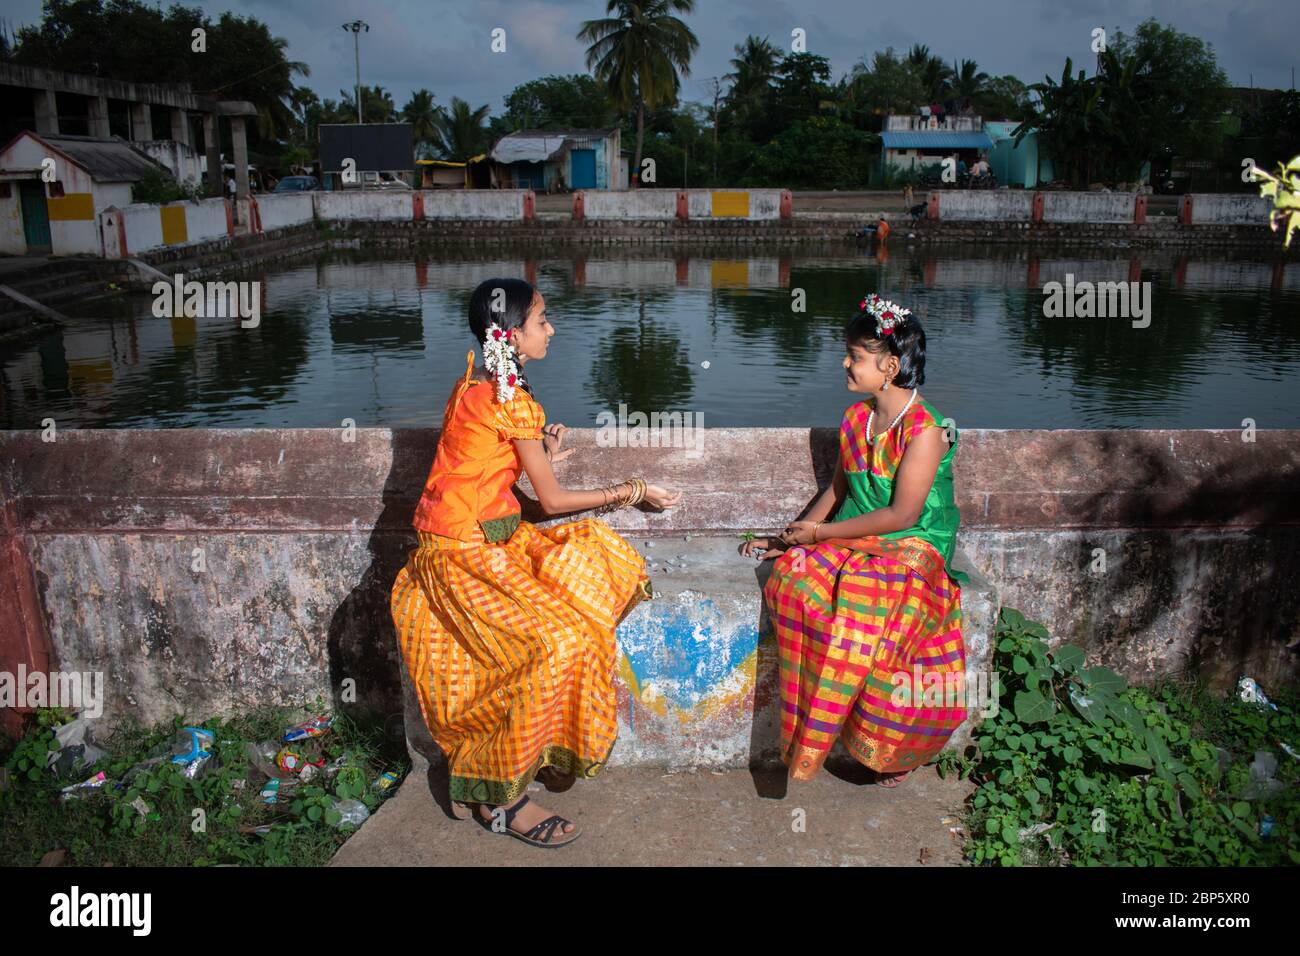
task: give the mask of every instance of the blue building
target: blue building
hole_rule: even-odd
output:
[[[620,130],[617,126],[606,129],[554,130],[524,130],[509,134],[497,141],[490,154],[492,162],[492,185],[504,188],[531,188],[539,192],[573,189],[627,189],[625,165],[621,160]]]
[[[981,117],[960,115],[935,116],[925,107],[917,115],[891,115],[887,117],[881,134],[882,150],[882,173],[892,166],[898,171],[923,168],[940,163],[947,157],[964,159],[968,167],[992,148],[993,142],[984,130]]]

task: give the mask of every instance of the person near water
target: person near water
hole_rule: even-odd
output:
[[[525,521],[511,487],[526,472],[544,513],[561,514],[645,503],[659,510],[674,506],[682,496],[635,477],[606,488],[574,490],[560,486],[551,465],[573,453],[560,450],[565,426],[547,423],[525,374],[524,364],[544,358],[555,330],[547,317],[543,297],[523,279],[488,279],[472,293],[468,326],[483,349],[483,369],[476,369],[472,351],[446,405],[438,448],[413,520],[419,542],[391,590],[391,609],[402,655],[431,736],[446,755],[453,814],[462,820],[476,814],[484,826],[544,848],[570,844],[580,833],[574,824],[531,803],[525,789],[539,775],[561,783],[594,776],[604,767],[616,737],[616,627],[638,602],[653,596],[643,557],[603,521],[590,517],[544,527]]]
[[[876,773],[876,782],[892,788],[936,755],[966,716],[965,651],[961,629],[960,588],[966,576],[952,567],[959,516],[953,493],[952,463],[957,431],[918,391],[925,378],[926,338],[919,320],[907,310],[873,294],[862,300],[846,331],[845,383],[849,391],[865,397],[845,411],[839,428],[839,454],[833,479],[802,520],[792,521],[780,535],[742,543],[741,554],[776,561],[763,590],[778,641],[782,757],[793,780],[813,779],[838,738],[850,755]]]

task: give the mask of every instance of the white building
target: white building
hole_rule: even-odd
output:
[[[104,255],[98,216],[108,206],[125,207],[132,203],[131,186],[152,169],[167,170],[117,137],[106,138],[22,132],[0,151],[0,254]]]

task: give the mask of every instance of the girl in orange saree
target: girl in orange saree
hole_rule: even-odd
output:
[[[615,628],[635,605],[652,594],[641,554],[600,520],[589,518],[543,528],[523,520],[512,487],[525,471],[547,515],[646,502],[661,509],[674,505],[681,497],[637,478],[603,489],[579,491],[560,487],[550,465],[573,452],[559,450],[565,426],[549,425],[524,376],[524,363],[544,357],[554,329],[546,317],[544,299],[526,281],[499,278],[482,283],[471,296],[469,327],[484,348],[485,371],[475,372],[473,352],[446,406],[438,450],[413,522],[420,542],[394,584],[390,604],[403,655],[429,732],[447,756],[454,813],[467,819],[476,803],[483,823],[538,847],[569,844],[580,832],[571,822],[531,804],[524,791],[544,767],[565,776],[594,777],[605,764],[615,740]]]

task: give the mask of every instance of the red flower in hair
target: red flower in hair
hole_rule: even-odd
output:
[[[516,376],[513,374],[509,374],[507,381],[508,385],[513,387],[516,382]]]
[[[887,327],[881,330],[881,335],[891,335],[893,331],[893,327]]]
[[[865,311],[867,306],[867,301],[864,297],[859,303],[859,311]]]
[[[498,339],[498,340],[502,337],[503,333],[501,329],[493,329],[493,335],[494,339]]]
[[[887,311],[882,314],[882,318],[887,319],[891,319],[894,317],[894,313],[890,311]]]

